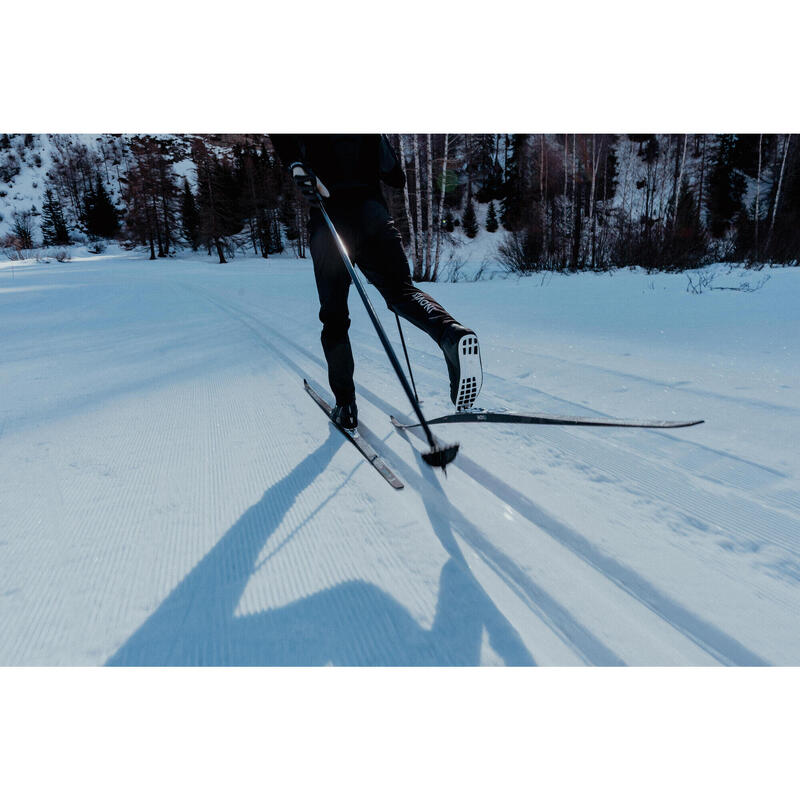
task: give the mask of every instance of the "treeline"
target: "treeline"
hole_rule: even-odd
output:
[[[167,257],[187,248],[215,253],[222,264],[239,252],[250,252],[265,258],[292,245],[298,255],[305,256],[307,245],[305,213],[299,193],[278,162],[265,135],[130,136],[104,135],[87,144],[83,137],[53,135],[46,138],[51,166],[47,171],[42,208],[15,209],[11,231],[3,246],[28,249],[36,245],[61,245],[87,240],[101,248],[104,240],[117,239],[126,247],[146,246],[152,259]],[[13,149],[8,135],[0,139],[0,164],[4,163],[2,149],[9,150],[14,167],[26,159],[25,148],[37,147],[32,136]],[[33,155],[41,167],[41,152]]]
[[[462,181],[468,210],[471,196],[481,202],[498,202],[501,226],[509,233],[500,248],[500,258],[512,269],[523,271],[542,269],[582,270],[634,265],[652,269],[682,269],[716,261],[797,263],[800,258],[800,155],[792,135],[754,134],[691,135],[502,134],[468,136],[464,148],[466,180]]]
[[[486,230],[496,241],[496,256],[513,271],[603,269],[634,264],[650,269],[682,269],[716,261],[797,263],[800,258],[800,154],[792,134],[705,135],[685,134],[397,134],[389,136],[402,160],[408,180],[404,190],[386,190],[387,201],[403,235],[416,280],[436,280],[452,248]],[[41,167],[45,147],[49,160],[40,208],[16,209],[5,246],[63,245],[80,238],[98,244],[113,237],[128,247],[145,246],[154,260],[187,248],[214,253],[223,263],[240,251],[267,257],[290,247],[301,258],[308,253],[307,209],[264,134],[160,136],[105,135],[96,137],[13,135],[0,135],[0,198],[4,183],[12,187],[24,164]]]

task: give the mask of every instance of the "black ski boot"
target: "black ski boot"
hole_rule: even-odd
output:
[[[346,429],[351,432],[357,429],[358,422],[357,417],[358,412],[355,400],[345,404],[337,404],[334,408],[331,414],[331,419],[339,426]]]
[[[482,369],[478,339],[474,332],[455,323],[446,331],[439,344],[444,354],[448,369],[451,391],[451,399],[457,411],[467,410],[473,406],[482,386]]]

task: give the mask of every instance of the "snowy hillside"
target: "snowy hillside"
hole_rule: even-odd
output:
[[[74,250],[71,263],[0,262],[0,664],[800,664],[800,455],[800,358],[797,348],[800,270],[774,269],[758,292],[715,291],[755,280],[719,266],[701,294],[687,292],[687,276],[618,271],[437,285],[432,293],[481,336],[485,376],[482,405],[553,413],[707,420],[703,426],[667,432],[467,425],[439,429],[442,439],[461,442],[461,452],[444,478],[420,461],[421,440],[392,431],[388,414],[408,418],[409,409],[356,296],[350,298],[359,408],[370,438],[407,486],[393,491],[328,422],[301,388],[304,376],[327,395],[311,260],[238,258],[226,266],[202,256],[147,261],[141,254],[112,249],[100,256]],[[437,347],[414,329],[406,333],[425,410],[431,416],[448,408],[446,373]]]

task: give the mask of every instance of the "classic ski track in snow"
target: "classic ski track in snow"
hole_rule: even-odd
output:
[[[326,388],[310,270],[237,260],[227,269],[196,260],[149,263],[127,256],[17,272],[15,292],[0,294],[4,309],[25,308],[28,335],[12,334],[0,377],[14,381],[8,402],[0,401],[0,509],[12,524],[0,536],[0,664],[737,664],[798,663],[798,501],[789,470],[685,435],[471,425],[438,431],[440,438],[463,445],[445,479],[422,463],[415,434],[394,432],[387,417],[409,418],[401,392],[354,297],[351,302],[361,416],[366,437],[408,487],[395,493],[314,407],[301,388],[303,375]],[[543,412],[604,413],[496,374],[488,355],[507,345],[489,340],[482,404]],[[411,347],[415,368],[424,376],[427,413],[447,400],[445,363],[432,351]],[[616,375],[618,371],[563,360],[558,369]],[[747,403],[718,393],[716,402]],[[762,414],[771,403],[749,405]],[[521,356],[542,364],[539,353]]]
[[[657,614],[665,621],[723,664],[762,664],[766,662],[733,639],[668,598],[631,570],[598,552],[584,537],[555,520],[534,505],[518,492],[492,476],[470,459],[461,453],[453,465],[472,475],[480,485],[511,506],[524,517],[547,532],[632,597]],[[307,358],[322,366],[322,361],[243,308],[227,303],[228,312],[240,317],[247,326],[260,326],[274,337],[282,339]],[[383,401],[365,387],[357,384],[358,392],[389,414],[401,414],[398,409]],[[634,464],[628,472],[620,473],[620,480],[638,475],[639,471]],[[614,663],[607,653],[591,663]],[[650,488],[663,494],[663,487],[654,479]],[[665,506],[669,507],[669,501],[678,499],[667,492]],[[223,309],[225,304],[209,299]]]

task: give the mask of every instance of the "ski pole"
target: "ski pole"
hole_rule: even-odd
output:
[[[336,243],[346,268],[359,294],[392,366],[420,422],[431,450],[421,455],[428,465],[444,468],[454,459],[459,448],[458,444],[438,446],[399,362],[393,348],[377,315],[362,283],[351,261],[346,248],[327,212],[321,197],[317,193],[317,198],[322,215]]]
[[[405,358],[409,373],[409,376],[414,395],[418,403],[420,402],[414,379],[413,373],[407,348],[399,316],[395,311],[395,316]]]

